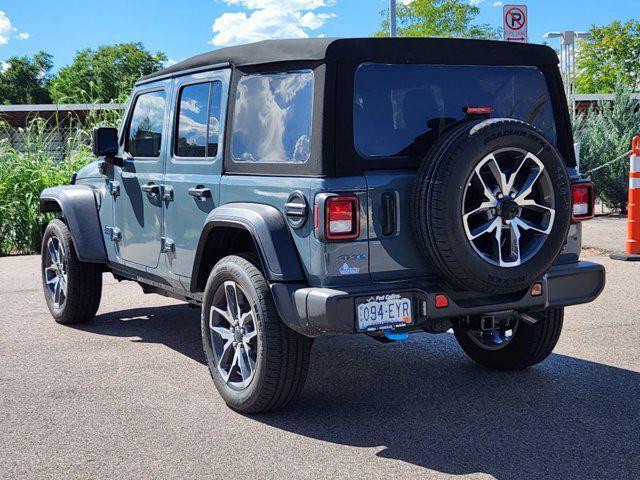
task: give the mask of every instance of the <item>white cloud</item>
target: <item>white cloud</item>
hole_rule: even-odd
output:
[[[169,58],[165,61],[164,65],[165,67],[169,67],[179,62],[171,58]]]
[[[25,40],[29,39],[31,35],[27,32],[22,32],[18,34],[17,33],[16,38],[21,40]]]
[[[291,11],[312,10],[333,5],[334,1],[332,0],[227,0],[224,2],[230,5],[237,5],[243,8],[251,10],[272,9],[276,9],[282,11]]]
[[[0,11],[0,45],[4,45],[8,43],[9,39],[15,30],[5,12]]]
[[[470,5],[474,6],[478,6],[484,2],[486,0],[469,0]]]
[[[320,29],[327,21],[336,15],[325,12],[315,12],[315,10],[332,6],[335,0],[226,0],[227,5],[240,7],[249,11],[235,12],[227,12],[216,18],[212,26],[214,36],[209,43],[215,46],[225,46],[279,38],[306,38],[310,36],[309,32]]]
[[[3,73],[11,67],[10,63],[4,61],[0,61],[0,73]]]
[[[503,6],[503,2],[501,1],[494,1],[492,5],[494,7],[499,7]]]

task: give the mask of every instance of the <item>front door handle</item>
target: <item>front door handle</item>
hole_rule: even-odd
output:
[[[153,197],[159,195],[161,189],[160,185],[155,184],[153,183],[149,183],[142,186],[141,190],[147,193],[147,195]]]
[[[188,190],[188,194],[191,196],[198,198],[211,198],[211,190],[201,185],[197,185],[196,187],[193,187]]]

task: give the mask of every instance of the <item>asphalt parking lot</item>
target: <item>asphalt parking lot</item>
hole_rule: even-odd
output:
[[[545,363],[521,373],[499,373],[478,368],[463,355],[451,335],[415,335],[405,342],[384,346],[365,337],[326,337],[315,342],[307,385],[298,400],[285,411],[250,418],[228,410],[215,391],[201,353],[198,311],[164,297],[143,294],[137,284],[116,282],[107,274],[99,316],[89,325],[73,328],[54,324],[42,298],[38,256],[0,258],[2,316],[0,323],[0,478],[371,478],[622,479],[640,478],[640,263],[614,262],[602,253],[624,245],[624,221],[594,220],[585,233],[588,259],[606,264],[609,285],[595,303],[568,309],[561,338],[554,354]]]

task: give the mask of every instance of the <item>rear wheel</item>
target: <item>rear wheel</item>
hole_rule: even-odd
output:
[[[258,413],[278,409],[288,404],[303,387],[307,374],[312,340],[288,328],[279,317],[274,305],[268,283],[257,266],[257,260],[251,256],[228,256],[219,261],[211,272],[204,293],[201,322],[203,345],[208,365],[216,388],[229,407],[245,413]]]
[[[74,324],[87,322],[94,318],[100,303],[102,284],[102,271],[99,265],[80,261],[77,257],[70,232],[66,224],[62,220],[56,219],[49,223],[44,233],[41,254],[42,280],[45,297],[49,309],[56,322],[63,324]]]
[[[533,324],[517,319],[510,319],[490,329],[483,328],[479,319],[472,319],[468,322],[457,326],[454,331],[458,343],[469,357],[475,362],[485,367],[503,370],[520,370],[536,364],[547,358],[552,352],[559,338],[562,329],[564,312],[564,308],[556,308],[530,314],[537,321]]]

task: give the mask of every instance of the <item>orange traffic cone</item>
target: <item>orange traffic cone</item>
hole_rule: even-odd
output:
[[[632,151],[630,159],[629,189],[628,196],[628,212],[626,248],[625,252],[611,254],[611,258],[620,260],[635,261],[640,261],[640,136],[635,136],[632,141]]]

